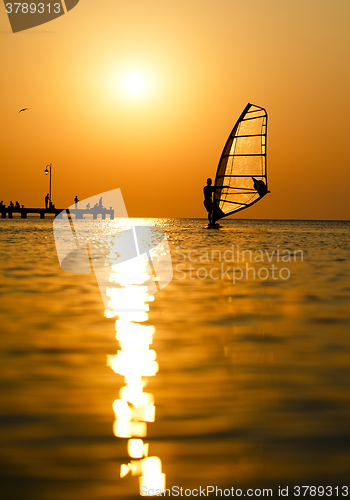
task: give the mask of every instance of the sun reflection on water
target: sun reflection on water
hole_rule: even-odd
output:
[[[119,316],[115,323],[116,331],[116,336],[119,346],[117,355],[107,355],[107,365],[116,373],[124,377],[125,385],[119,390],[119,396],[113,403],[113,410],[115,414],[115,420],[113,426],[113,432],[116,437],[128,439],[127,444],[127,449],[130,460],[128,464],[122,464],[120,470],[120,478],[124,477],[129,473],[139,476],[139,488],[165,491],[165,475],[162,471],[162,464],[160,458],[153,456],[149,456],[149,445],[144,439],[147,434],[147,424],[155,421],[155,407],[153,394],[144,391],[147,384],[147,377],[155,376],[159,368],[156,358],[156,353],[154,349],[150,349],[155,331],[154,326],[144,324],[148,319],[149,303],[154,300],[153,295],[149,294],[149,287],[144,285],[149,278],[147,254],[143,254],[120,264],[111,266],[109,282],[110,286],[107,290],[107,295],[109,299],[106,317]]]

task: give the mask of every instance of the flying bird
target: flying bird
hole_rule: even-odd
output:
[[[19,113],[22,113],[20,112],[25,111],[29,109],[30,108],[24,108],[20,110]]]

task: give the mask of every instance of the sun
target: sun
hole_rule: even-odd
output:
[[[144,76],[140,73],[134,72],[128,74],[124,76],[123,83],[124,89],[128,94],[133,95],[137,95],[141,94],[145,91],[146,87],[146,80]]]

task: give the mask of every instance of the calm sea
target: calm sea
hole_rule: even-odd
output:
[[[306,485],[339,488],[349,483],[350,445],[350,223],[346,221],[264,221],[226,220],[221,230],[205,230],[205,219],[138,219],[137,224],[157,225],[166,231],[171,251],[174,276],[170,284],[153,296],[145,326],[155,327],[152,348],[156,353],[159,371],[148,379],[147,391],[153,394],[156,410],[154,422],[148,424],[144,443],[149,443],[149,455],[160,458],[168,489],[178,487],[188,491],[201,488],[242,489],[242,497],[248,488],[272,488],[276,498],[280,487]],[[73,274],[62,271],[57,260],[51,219],[0,220],[1,279],[0,284],[0,392],[0,488],[6,499],[47,500],[97,500],[139,497],[139,475],[120,476],[120,466],[130,462],[126,439],[113,434],[114,413],[112,405],[126,381],[106,364],[107,354],[117,354],[115,318],[107,318],[94,274]]]

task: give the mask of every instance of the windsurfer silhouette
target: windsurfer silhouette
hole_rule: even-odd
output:
[[[212,196],[215,191],[221,189],[225,188],[229,188],[229,186],[212,186],[212,179],[208,177],[207,181],[207,185],[203,188],[204,198],[204,205],[208,213],[209,224],[215,224],[216,220],[220,218],[222,213],[220,209],[214,205]]]
[[[204,205],[208,213],[208,216],[209,224],[215,223],[212,217],[214,206],[212,199],[212,195],[215,191],[215,187],[212,186],[212,179],[208,177],[207,181],[207,185],[203,188],[204,198]]]

